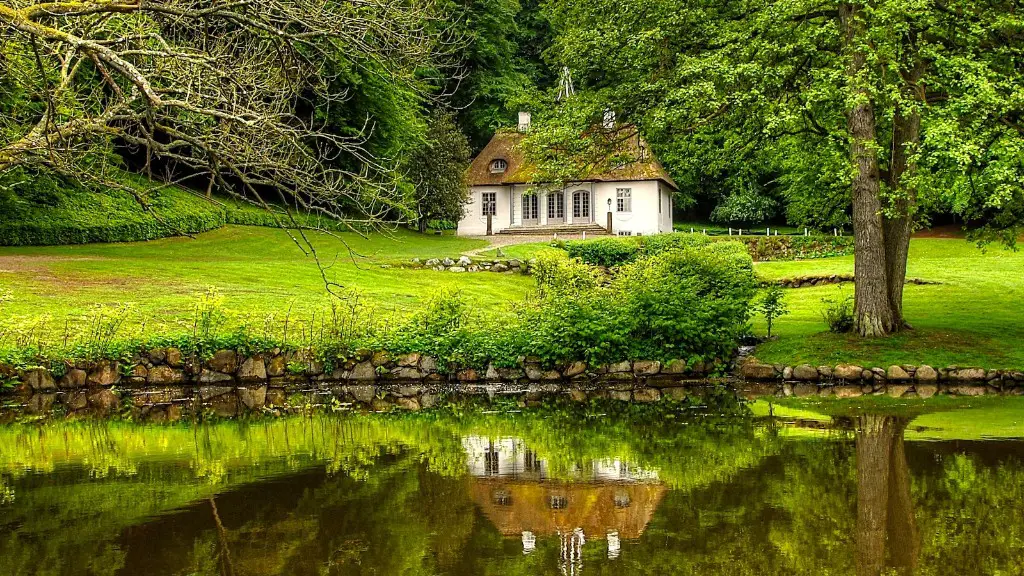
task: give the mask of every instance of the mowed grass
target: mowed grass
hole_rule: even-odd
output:
[[[905,316],[915,329],[887,338],[865,339],[852,335],[829,334],[821,317],[822,297],[834,297],[840,292],[836,285],[786,290],[786,299],[792,313],[778,320],[774,331],[779,339],[759,345],[755,354],[758,358],[771,363],[829,365],[844,362],[883,367],[894,364],[928,364],[938,367],[953,365],[1024,369],[1024,254],[993,246],[984,251],[962,239],[916,238],[911,243],[908,276],[941,283],[936,285],[906,285],[904,302]],[[853,256],[803,261],[758,263],[756,273],[766,279],[843,273],[853,274]],[[755,321],[755,329],[760,335],[766,330],[762,319]],[[853,294],[853,284],[843,286],[843,294]]]
[[[305,254],[281,229],[240,226],[229,226],[190,238],[168,238],[149,242],[45,247],[0,248],[0,294],[7,293],[12,297],[2,308],[2,314],[31,320],[48,314],[54,330],[64,330],[64,321],[88,317],[96,305],[132,304],[137,320],[153,324],[188,324],[192,318],[196,295],[214,287],[224,298],[224,306],[235,313],[256,316],[274,314],[281,318],[290,311],[294,319],[324,310],[329,299],[323,279],[313,257]],[[392,266],[412,258],[457,257],[462,252],[486,246],[486,242],[450,236],[428,236],[402,230],[387,234],[376,234],[366,239],[353,234],[341,235],[357,256],[353,256],[342,242],[328,235],[311,236],[329,280],[358,293],[361,300],[382,310],[409,311],[443,289],[461,291],[472,305],[484,310],[504,311],[532,290],[534,283],[529,277],[488,273],[460,274]]]

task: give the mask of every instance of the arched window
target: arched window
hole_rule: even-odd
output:
[[[573,219],[590,218],[590,195],[588,191],[584,190],[578,190],[573,193]]]
[[[490,165],[490,171],[493,173],[504,173],[507,169],[507,164],[506,160],[502,159],[493,159]]]

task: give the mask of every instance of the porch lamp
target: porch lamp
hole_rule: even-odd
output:
[[[607,199],[608,210],[611,211],[612,201],[611,197]]]

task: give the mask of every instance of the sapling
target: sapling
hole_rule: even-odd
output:
[[[764,289],[755,308],[756,311],[761,313],[765,317],[767,325],[767,335],[771,339],[773,324],[776,319],[789,313],[788,307],[784,299],[784,294],[781,287],[773,284]]]

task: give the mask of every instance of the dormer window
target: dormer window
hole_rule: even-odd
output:
[[[506,160],[502,159],[496,159],[491,161],[490,168],[490,173],[504,173],[507,169],[507,164]]]

